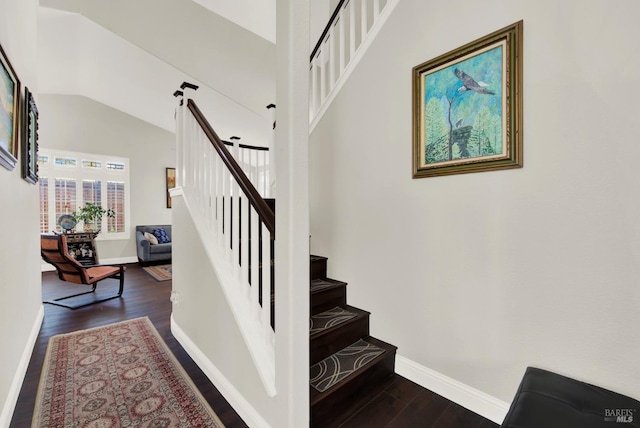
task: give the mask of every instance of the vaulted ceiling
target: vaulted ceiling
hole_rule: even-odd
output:
[[[242,13],[238,6],[255,0],[118,0],[40,0],[39,25],[39,93],[85,95],[166,129],[174,130],[173,112],[175,103],[171,95],[184,79],[200,85],[197,100],[222,138],[237,134],[249,143],[257,143],[268,135],[268,113],[264,106],[275,101],[275,44],[267,38],[275,38],[275,24],[266,13],[256,16]],[[272,3],[275,9],[275,0],[260,0],[261,4]]]

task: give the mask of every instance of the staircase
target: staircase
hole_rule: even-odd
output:
[[[275,326],[274,264],[275,246],[275,200],[263,198],[242,168],[217,135],[192,98],[197,87],[185,82],[175,96],[184,97],[177,112],[177,185],[171,196],[180,195],[200,235],[206,238],[202,242],[215,274],[265,390],[265,397],[276,397],[276,375],[287,377],[286,371],[276,372],[276,338],[279,334],[285,344],[295,330],[286,325]],[[396,347],[369,336],[369,312],[347,305],[345,282],[327,278],[327,257],[310,256],[310,362],[310,426],[326,428],[338,427],[367,402],[377,395],[394,372]],[[305,338],[298,336],[298,343]]]
[[[349,418],[353,411],[372,398],[378,393],[382,383],[394,373],[396,347],[369,336],[369,312],[347,305],[346,294],[347,283],[327,278],[327,258],[313,255],[310,258],[310,385],[311,427],[333,428],[337,427]]]

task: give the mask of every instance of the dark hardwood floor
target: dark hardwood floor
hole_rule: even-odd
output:
[[[100,326],[129,319],[146,316],[150,319],[161,336],[225,426],[229,428],[239,428],[247,426],[170,333],[171,303],[169,299],[172,281],[156,282],[135,264],[129,264],[125,275],[125,286],[123,297],[94,305],[74,310],[46,304],[43,323],[29,364],[10,427],[21,428],[30,427],[39,380],[48,340],[53,335]],[[60,281],[54,272],[45,272],[43,276],[43,299],[49,299],[75,293],[78,286]],[[98,286],[98,294],[103,286],[107,295],[117,289],[117,281],[108,280]],[[93,298],[89,295],[75,298],[76,299]]]
[[[45,313],[44,320],[29,365],[10,426],[17,428],[30,427],[40,375],[48,340],[53,335],[100,326],[147,315],[162,337],[212,408],[228,428],[248,427],[183,349],[170,332],[171,304],[169,300],[171,281],[156,282],[137,266],[132,264],[127,266],[125,290],[122,298],[75,310],[44,304]],[[339,428],[422,428],[489,428],[497,425],[431,392],[400,376],[394,375],[370,401],[358,404],[352,409],[353,415]],[[47,299],[73,293],[78,287],[59,281],[54,272],[43,273],[43,297]],[[108,293],[117,286],[115,281],[108,281],[97,288],[105,287]],[[81,296],[76,299],[91,298],[91,296]]]

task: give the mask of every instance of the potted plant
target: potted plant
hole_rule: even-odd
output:
[[[82,221],[84,226],[84,230],[99,233],[102,220],[102,218],[105,214],[108,217],[115,217],[115,212],[111,209],[105,209],[98,205],[89,202],[88,201],[84,207],[79,207],[78,210],[73,212],[72,215],[73,219],[77,222]]]

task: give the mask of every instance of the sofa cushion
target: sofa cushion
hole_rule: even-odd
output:
[[[169,243],[171,242],[164,228],[157,228],[152,230],[152,234],[157,238],[158,244],[164,244]]]
[[[149,250],[150,254],[167,253],[171,253],[171,243],[167,243],[163,244],[159,244],[150,246]]]
[[[156,245],[159,243],[157,238],[151,233],[147,232],[144,232],[144,237],[148,240],[151,245]]]

